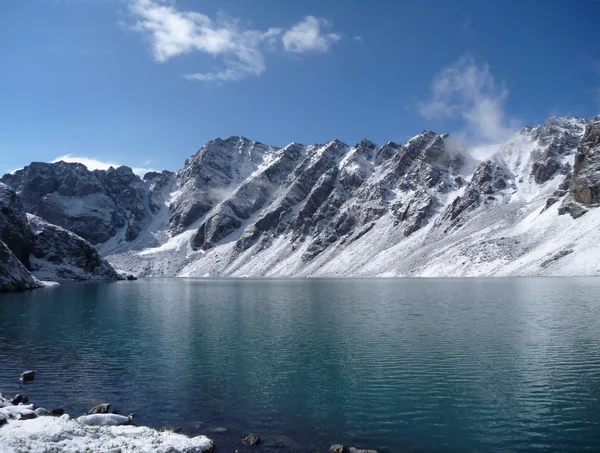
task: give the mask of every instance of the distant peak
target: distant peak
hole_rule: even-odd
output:
[[[371,140],[364,138],[360,141],[359,145],[360,147],[367,148],[373,148],[379,146]]]
[[[327,143],[326,146],[345,147],[349,146],[347,145],[339,139],[337,138],[335,138],[335,139]]]

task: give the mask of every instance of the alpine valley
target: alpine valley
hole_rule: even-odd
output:
[[[212,140],[187,160],[180,172],[151,172],[140,178],[128,167],[91,171],[79,163],[34,163],[0,179],[0,287],[4,290],[32,288],[42,285],[41,280],[120,279],[127,273],[140,277],[229,277],[364,276],[393,277],[421,276],[600,275],[600,131],[600,116],[591,119],[552,117],[543,124],[521,129],[504,143],[486,148],[486,159],[476,159],[477,154],[461,148],[451,136],[425,131],[402,144],[389,142],[381,146],[365,139],[353,147],[338,141],[309,146],[293,143],[281,149],[240,137]]]

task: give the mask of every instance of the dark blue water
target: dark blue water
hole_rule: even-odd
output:
[[[265,436],[282,436],[308,451],[322,450],[333,443],[379,448],[383,451],[477,452],[600,451],[600,279],[520,279],[314,280],[141,280],[136,282],[82,283],[0,296],[0,392],[25,392],[39,406],[63,406],[74,416],[105,400],[125,413],[136,411],[138,422],[153,426],[178,425],[190,432],[212,433],[216,427],[226,427],[227,434],[216,434],[221,446],[237,445],[240,433],[257,432]],[[39,373],[35,383],[17,390],[19,373],[32,368]]]

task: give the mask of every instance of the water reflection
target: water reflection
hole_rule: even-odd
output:
[[[299,441],[325,446],[334,441],[378,447],[392,451],[416,447],[438,451],[525,451],[548,450],[575,451],[600,446],[600,302],[597,297],[600,279],[235,280],[164,280],[76,284],[0,297],[0,388],[9,393],[22,369],[35,368],[40,378],[26,390],[36,403],[57,406],[57,398],[74,414],[106,399],[127,411],[136,411],[142,423],[182,425],[195,420],[264,433],[285,434]]]

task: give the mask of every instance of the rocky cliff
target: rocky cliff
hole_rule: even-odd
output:
[[[18,194],[27,212],[35,215],[54,225],[60,226],[74,233],[95,245],[104,244],[110,240],[129,243],[137,239],[142,231],[150,224],[153,218],[160,209],[160,196],[165,185],[169,185],[174,176],[169,172],[147,174],[147,183],[133,173],[130,167],[122,167],[91,171],[81,164],[61,162],[51,164],[35,162],[11,174],[4,175],[0,181],[9,186]]]
[[[0,292],[9,291],[15,291],[38,288],[44,286],[41,282],[31,274],[28,270],[17,258],[4,242],[0,241]]]
[[[596,116],[587,126],[576,153],[572,172],[566,179],[563,190],[568,187],[568,195],[564,200],[559,210],[561,214],[569,213],[572,217],[577,218],[588,212],[589,207],[598,205],[600,202],[600,116]]]
[[[123,279],[89,242],[62,228],[48,223],[33,215],[27,214],[17,194],[9,187],[0,182],[0,291],[30,289],[42,286],[41,280],[61,281],[99,279]]]

